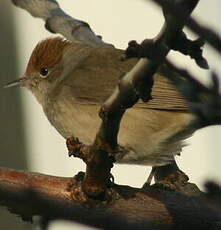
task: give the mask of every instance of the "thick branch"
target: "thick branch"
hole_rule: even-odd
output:
[[[20,7],[28,11],[32,16],[40,18],[44,20],[46,29],[53,33],[59,33],[71,41],[79,41],[92,46],[97,47],[108,46],[108,44],[104,43],[99,37],[95,35],[88,24],[80,20],[74,18],[66,14],[59,6],[56,0],[12,0],[15,5]]]
[[[217,207],[207,204],[206,199],[183,195],[172,191],[167,191],[155,188],[151,188],[147,190],[143,190],[126,186],[113,185],[109,191],[111,194],[111,200],[100,202],[93,200],[85,200],[85,197],[81,190],[80,182],[77,177],[73,178],[64,178],[44,175],[0,168],[0,203],[9,209],[29,220],[34,215],[39,214],[45,216],[50,219],[62,219],[73,220],[88,224],[92,226],[108,229],[122,229],[134,229],[138,227],[141,229],[154,229],[153,224],[158,225],[157,229],[164,229],[170,227],[177,229],[185,229],[192,227],[199,229],[214,229],[220,225],[218,223],[221,219]],[[194,195],[194,192],[189,193],[187,185],[186,191],[190,195]],[[83,201],[84,205],[79,206]]]

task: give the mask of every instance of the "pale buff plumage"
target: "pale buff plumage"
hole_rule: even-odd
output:
[[[29,88],[42,106],[45,113],[49,121],[64,138],[72,136],[78,137],[82,142],[89,143],[93,141],[100,124],[98,113],[100,106],[111,93],[116,86],[120,77],[130,70],[137,61],[137,59],[132,59],[122,62],[119,58],[123,51],[113,48],[94,48],[78,43],[72,43],[60,38],[50,38],[39,43],[34,50],[29,61],[25,74],[27,80],[22,82],[22,86]],[[155,81],[153,89],[153,99],[146,104],[142,102],[137,103],[133,108],[128,109],[122,120],[119,136],[119,144],[127,150],[116,155],[117,162],[122,163],[150,165],[162,165],[173,159],[173,155],[180,153],[183,145],[183,140],[190,136],[194,131],[192,124],[194,118],[192,114],[188,113],[186,103],[182,98],[173,85],[165,78],[157,74],[155,77]],[[39,72],[41,68],[48,68],[49,72],[47,76],[41,76]]]

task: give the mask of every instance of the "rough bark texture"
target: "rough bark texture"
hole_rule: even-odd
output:
[[[147,225],[151,229],[185,229],[189,228],[206,229],[221,229],[220,220],[221,222],[220,209],[214,205],[209,204],[207,200],[201,192],[193,185],[188,183],[183,185],[183,191],[179,192],[162,189],[153,186],[146,190],[113,184],[111,188],[107,189],[106,197],[100,200],[88,199],[83,192],[81,186],[82,181],[79,175],[74,178],[63,178],[34,173],[12,170],[1,168],[0,171],[0,201],[1,205],[5,206],[14,213],[21,215],[23,219],[30,220],[32,216],[36,214],[46,216],[51,219],[62,219],[73,220],[99,227],[107,229],[119,229],[124,225],[125,229],[139,226],[139,229],[146,229]]]

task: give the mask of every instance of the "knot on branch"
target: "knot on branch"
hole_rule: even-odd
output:
[[[133,40],[128,43],[128,46],[124,53],[122,57],[122,61],[123,60],[131,58],[140,58],[157,59],[161,54],[161,47],[159,47],[157,43],[153,40],[155,39],[146,39],[140,44]]]
[[[66,145],[68,149],[68,154],[70,158],[72,156],[77,157],[83,160],[84,162],[87,161],[88,150],[88,146],[87,146],[80,142],[78,138],[76,137],[71,137],[66,140]]]
[[[203,57],[202,52],[203,54],[203,47],[205,43],[203,39],[201,38],[195,39],[197,40],[192,40],[188,39],[184,32],[180,32],[182,33],[179,33],[171,39],[169,40],[167,45],[173,50],[178,51],[183,54],[186,55],[190,56],[190,58],[194,59],[197,65],[201,68],[205,69],[209,69],[209,66],[207,60]],[[153,39],[146,39],[140,44],[138,43],[134,40],[130,41],[127,48],[124,53],[122,57],[122,61],[123,60],[131,58],[141,58],[156,59],[161,56],[161,48],[163,47],[158,47],[158,46],[154,41]]]
[[[195,60],[196,64],[200,67],[204,69],[209,69],[209,66],[207,61],[202,55],[203,51],[202,47],[204,46],[205,42],[202,38],[199,38],[195,40],[192,40],[188,39],[184,32],[181,32],[181,33],[174,37],[175,38],[171,40],[168,45],[169,45],[171,49],[181,52],[182,54],[190,56],[191,58]]]
[[[113,166],[114,158],[111,153],[111,149],[107,143],[103,140],[101,138],[97,138],[95,143],[91,146],[87,146],[80,142],[78,138],[71,137],[66,140],[67,147],[69,152],[69,156],[73,156],[72,155],[81,159],[86,163],[87,167],[86,173],[82,182],[82,190],[88,197],[96,199],[104,199],[107,197],[106,190],[111,184],[110,180],[112,177],[110,171]]]

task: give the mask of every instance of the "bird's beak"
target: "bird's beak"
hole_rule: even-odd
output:
[[[11,82],[10,82],[3,86],[3,88],[8,88],[20,85],[22,85],[20,84],[24,82],[28,79],[26,77],[22,77],[22,78],[17,79]]]

